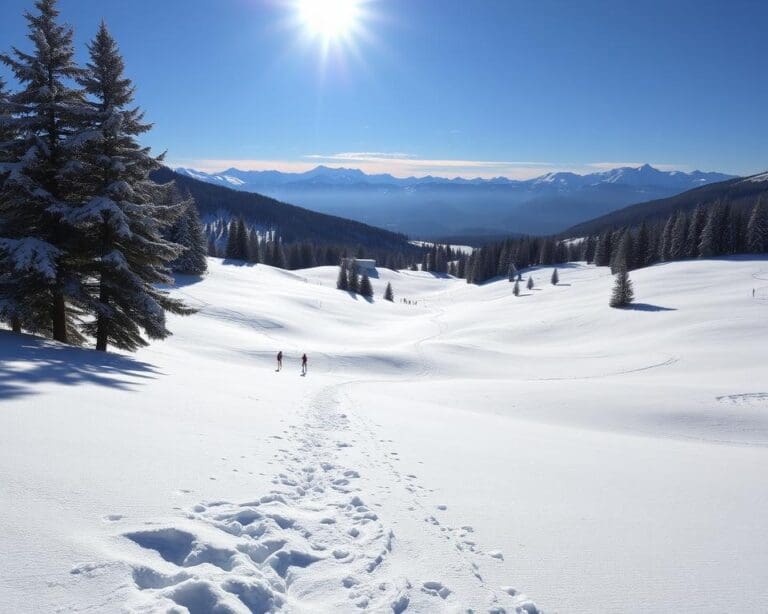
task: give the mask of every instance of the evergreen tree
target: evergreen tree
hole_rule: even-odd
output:
[[[343,260],[339,268],[339,273],[337,279],[337,289],[342,290],[349,290],[347,266],[346,260]]]
[[[594,260],[595,266],[608,266],[610,263],[610,233],[604,233],[598,237],[595,248]]]
[[[372,286],[367,271],[363,271],[359,284],[358,290],[359,294],[367,298],[372,298],[374,294]]]
[[[75,201],[70,174],[77,171],[76,156],[83,139],[85,109],[83,92],[70,84],[83,73],[74,61],[73,34],[70,27],[58,23],[56,0],[36,0],[37,14],[25,13],[33,49],[29,54],[13,47],[12,53],[0,55],[0,60],[11,69],[22,89],[9,97],[13,114],[4,126],[17,136],[6,149],[5,156],[15,164],[15,171],[4,179],[0,199],[0,271],[6,271],[0,290],[1,318],[22,323],[28,330],[50,334],[58,341],[67,342],[81,340],[76,328],[77,314],[73,308],[85,301],[84,276],[78,268],[84,259],[80,249],[83,237],[66,221]]]
[[[551,280],[551,284],[556,286],[559,282],[559,277],[557,268],[555,268],[552,273]]]
[[[534,282],[532,276],[529,276],[527,283],[527,289],[529,290],[533,289],[534,285]]]
[[[668,262],[671,258],[672,237],[675,221],[675,215],[670,215],[666,222],[662,234],[659,247],[659,257],[662,262]]]
[[[670,242],[669,256],[670,260],[680,260],[686,257],[686,252],[688,225],[687,215],[683,211],[679,211],[676,217],[672,230]]]
[[[516,268],[514,263],[510,262],[508,266],[507,277],[508,275],[508,281],[511,282],[515,280],[515,277],[517,273],[517,268]]]
[[[385,290],[384,297],[385,300],[392,302],[394,301],[394,296],[391,284],[392,283],[388,282]]]
[[[0,77],[0,199],[3,198],[2,186],[8,174],[3,165],[12,161],[12,153],[13,143],[17,134],[17,129],[13,125],[13,115],[8,92],[4,81]],[[3,257],[3,249],[0,245],[0,321],[6,319],[14,332],[21,332],[21,315],[16,309],[14,304],[3,304],[2,296],[11,296],[16,282],[14,268]],[[0,212],[4,210],[4,203],[0,200]],[[0,226],[0,236],[2,236],[2,226]]]
[[[699,254],[699,245],[702,233],[706,223],[706,215],[704,210],[699,204],[693,212],[688,228],[688,233],[686,239],[686,247],[685,249],[687,258],[696,258]]]
[[[720,203],[718,203],[710,209],[701,236],[699,244],[699,256],[706,258],[714,257],[721,255],[721,247],[722,237],[724,230],[723,226],[724,208]]]
[[[768,208],[762,199],[758,199],[752,210],[751,214],[748,221],[746,235],[746,247],[748,252],[753,253],[763,253],[768,252]]]
[[[519,280],[515,280],[515,282],[513,288],[513,292],[514,296],[519,296],[520,292]]]
[[[186,249],[176,260],[171,263],[172,269],[177,272],[190,275],[203,275],[207,270],[207,262],[206,258],[208,247],[203,227],[201,223],[197,209],[193,201],[188,201],[180,217],[174,225],[170,234],[170,240]]]
[[[649,265],[652,261],[650,250],[650,246],[648,229],[644,221],[639,226],[635,240],[634,249],[635,261],[634,268],[642,268]]]
[[[90,60],[85,73],[78,78],[90,97],[89,120],[93,133],[84,146],[81,163],[86,178],[79,187],[85,200],[84,205],[74,210],[70,216],[73,223],[86,230],[93,250],[94,276],[98,281],[90,290],[93,320],[84,325],[85,331],[95,337],[97,350],[105,351],[110,343],[121,349],[134,350],[148,344],[141,336],[141,328],[150,339],[162,339],[171,334],[166,327],[165,311],[186,315],[192,311],[157,287],[157,283],[172,283],[169,266],[178,256],[182,248],[162,238],[162,232],[168,229],[191,203],[179,203],[171,186],[158,186],[149,179],[149,173],[160,167],[161,158],[153,158],[147,149],[138,144],[137,137],[150,129],[140,110],[131,107],[134,91],[130,81],[124,77],[124,63],[115,42],[103,22],[94,40],[88,45]]]
[[[360,284],[358,268],[357,264],[353,261],[347,268],[348,278],[348,289],[350,292],[357,293],[359,292],[359,284]]]
[[[614,251],[611,263],[611,270],[614,273],[622,267],[631,270],[634,266],[634,244],[631,232],[625,229],[617,243],[617,247]]]
[[[626,268],[620,268],[616,275],[615,283],[609,305],[615,308],[628,306],[634,299],[634,295],[631,281]]]
[[[244,261],[248,259],[248,232],[243,218],[240,217],[231,221],[225,251],[225,258],[235,260],[242,260]]]

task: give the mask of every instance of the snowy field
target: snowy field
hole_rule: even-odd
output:
[[[557,613],[768,612],[768,366],[768,260],[735,259],[664,264],[632,273],[638,303],[630,311],[607,308],[612,281],[609,270],[576,264],[560,268],[560,286],[549,285],[550,269],[533,272],[537,287],[515,299],[506,280],[479,287],[425,273],[381,271],[373,282],[378,298],[390,280],[398,302],[369,301],[335,290],[335,267],[292,272],[211,262],[204,281],[181,280],[177,292],[201,310],[195,317],[171,319],[174,337],[131,356],[101,355],[0,332],[0,549],[0,612],[160,612],[214,614],[270,612],[537,612]],[[298,357],[309,355],[309,374],[300,378]],[[275,353],[286,354],[283,372],[275,372]]]

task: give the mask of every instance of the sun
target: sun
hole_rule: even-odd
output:
[[[349,36],[357,26],[360,15],[360,0],[298,0],[297,5],[300,20],[309,33],[328,42]]]

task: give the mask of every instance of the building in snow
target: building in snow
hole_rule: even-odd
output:
[[[346,266],[356,265],[360,272],[367,271],[371,272],[376,270],[376,260],[374,259],[343,258],[343,264],[348,265]]]

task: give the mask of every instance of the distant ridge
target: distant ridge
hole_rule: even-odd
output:
[[[726,203],[738,209],[746,210],[751,208],[760,197],[768,199],[768,172],[744,178],[736,178],[696,188],[668,198],[658,199],[632,205],[571,227],[560,234],[566,237],[574,237],[592,235],[608,230],[629,226],[636,226],[643,222],[650,223],[664,220],[671,214],[678,211],[688,212],[700,205],[706,209],[718,202]]]
[[[278,230],[281,238],[287,242],[306,241],[354,246],[361,245],[372,248],[413,250],[406,236],[347,219],[315,212],[258,194],[237,191],[225,186],[212,185],[187,175],[177,173],[168,168],[162,168],[153,174],[152,179],[159,183],[175,182],[181,192],[192,196],[202,217],[208,220],[241,215],[247,220],[264,228]]]
[[[663,171],[646,164],[639,167],[624,167],[583,175],[567,172],[554,172],[530,180],[514,180],[506,178],[480,179],[425,177],[397,178],[387,174],[369,175],[358,169],[320,166],[303,173],[284,173],[277,171],[244,171],[232,168],[219,173],[206,173],[190,169],[178,169],[179,174],[212,184],[231,188],[243,192],[254,192],[320,212],[352,219],[375,226],[427,239],[455,235],[497,235],[505,233],[552,234],[574,225],[632,204],[671,196],[695,188],[733,178],[722,173]]]

